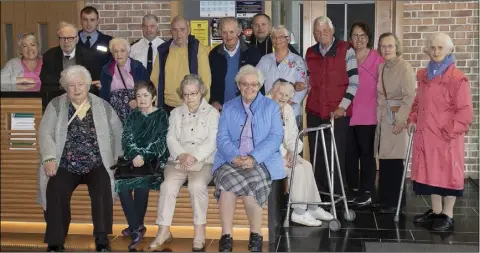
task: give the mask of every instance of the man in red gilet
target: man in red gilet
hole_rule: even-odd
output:
[[[324,15],[314,20],[313,34],[317,43],[308,49],[306,53],[306,61],[310,74],[310,90],[306,104],[307,122],[308,127],[315,127],[325,123],[329,123],[332,118],[334,119],[334,132],[343,179],[345,176],[345,163],[347,134],[352,111],[351,104],[358,88],[358,77],[357,62],[355,52],[349,43],[335,38],[333,25],[330,19]],[[319,135],[317,156],[315,172],[315,177],[319,191],[329,192],[323,152]],[[312,161],[314,156],[315,133],[309,133],[310,155]],[[335,172],[334,191],[337,194],[341,194],[339,179],[337,171]],[[328,159],[330,162],[330,146],[331,136],[329,132],[325,134]]]

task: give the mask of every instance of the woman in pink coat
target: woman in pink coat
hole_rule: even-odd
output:
[[[426,69],[420,70],[417,74],[418,90],[409,119],[409,128],[415,128],[412,160],[411,177],[415,193],[419,195],[431,195],[432,208],[425,213],[414,217],[414,223],[428,225],[435,231],[443,231],[452,229],[454,225],[453,214],[453,209],[456,198],[463,196],[464,178],[464,136],[473,121],[473,108],[469,82],[464,73],[455,67],[455,58],[452,52],[454,46],[450,37],[443,33],[436,33],[427,40],[427,51],[431,59]]]

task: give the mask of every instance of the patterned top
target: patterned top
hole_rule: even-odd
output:
[[[97,136],[92,113],[91,109],[89,109],[85,117],[82,121],[76,116],[75,118],[68,127],[66,140],[59,168],[65,168],[70,172],[76,174],[86,174],[96,167],[103,167],[102,161],[98,144]],[[68,116],[70,118],[75,114],[75,107],[70,103],[69,107]]]

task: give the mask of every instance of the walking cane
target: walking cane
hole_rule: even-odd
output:
[[[410,158],[412,146],[414,131],[415,131],[415,127],[411,127],[409,130],[409,139],[408,143],[407,152],[404,164],[404,169],[401,183],[398,201],[395,217],[394,218],[394,222],[398,222],[399,221],[399,217],[400,207],[402,199],[402,194],[404,190],[404,185],[407,171],[409,162],[410,162]]]

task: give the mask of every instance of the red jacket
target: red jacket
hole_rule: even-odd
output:
[[[307,50],[306,57],[306,63],[310,72],[309,83],[311,88],[307,99],[306,110],[311,113],[322,118],[329,118],[330,113],[335,111],[339,106],[345,94],[349,84],[349,80],[346,68],[346,56],[347,50],[351,47],[350,43],[336,39],[324,58],[320,52],[318,43]],[[347,116],[352,116],[352,108],[350,105],[346,112]]]

